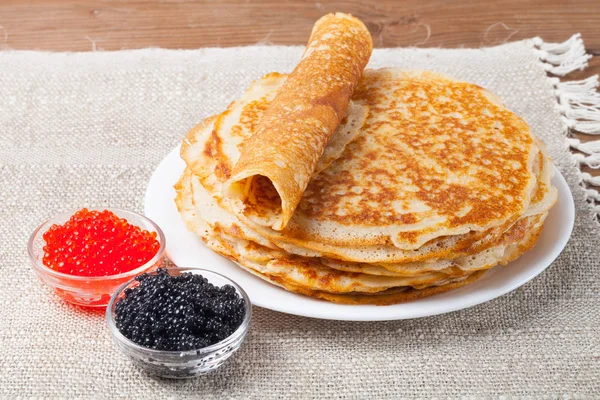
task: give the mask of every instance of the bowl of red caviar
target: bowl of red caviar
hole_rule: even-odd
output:
[[[76,211],[65,212],[55,216],[42,223],[32,234],[28,243],[28,252],[32,267],[39,278],[67,302],[87,307],[106,307],[111,297],[122,285],[141,273],[154,270],[162,264],[165,251],[165,237],[159,226],[143,215],[130,211],[114,208],[84,208]]]

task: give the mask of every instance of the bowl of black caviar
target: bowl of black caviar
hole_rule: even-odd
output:
[[[153,272],[141,274],[122,286],[111,298],[106,311],[107,322],[113,339],[117,345],[138,366],[150,374],[165,378],[183,379],[206,374],[216,369],[237,351],[244,341],[248,331],[252,314],[250,300],[243,289],[227,277],[208,270],[192,267],[159,268]]]

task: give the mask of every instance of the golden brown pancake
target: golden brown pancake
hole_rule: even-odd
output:
[[[361,21],[346,13],[327,14],[316,22],[302,58],[266,109],[257,124],[253,135],[245,140],[238,159],[233,168],[231,178],[226,182],[225,189],[233,209],[251,219],[256,223],[280,230],[286,226],[303,194],[329,141],[346,113],[350,100],[371,54],[372,44],[370,33]]]
[[[228,234],[217,227],[211,227],[205,223],[203,216],[210,215],[212,209],[219,208],[214,204],[206,203],[214,200],[201,188],[196,193],[192,192],[188,173],[178,187],[177,205],[188,227],[200,235],[211,248],[227,255],[243,266],[257,271],[264,275],[274,276],[293,285],[312,290],[334,293],[360,292],[371,293],[383,291],[394,287],[407,286],[418,288],[441,285],[460,277],[464,278],[476,271],[490,268],[504,261],[506,254],[512,254],[514,247],[530,241],[528,237],[541,228],[543,218],[531,217],[526,224],[514,227],[505,233],[494,249],[470,256],[448,262],[444,260],[416,265],[400,265],[407,273],[397,275],[387,274],[369,274],[367,269],[375,267],[367,264],[362,265],[345,263],[337,261],[334,268],[332,260],[297,256],[278,250],[271,249]],[[220,249],[228,248],[226,253]],[[353,267],[355,271],[347,271]]]
[[[502,105],[497,97],[480,87],[431,72],[386,69],[365,71],[353,95],[319,103],[318,91],[337,90],[335,85],[314,90],[302,86],[296,75],[270,74],[257,81],[222,114],[208,118],[188,134],[180,153],[188,166],[177,188],[177,206],[189,229],[201,236],[208,246],[259,277],[293,292],[344,304],[393,304],[439,293],[473,282],[487,269],[510,262],[535,245],[557,194],[550,181],[553,169],[543,144],[530,131],[526,123]],[[297,105],[291,93],[303,93]],[[357,75],[347,75],[342,84],[352,81]],[[286,138],[291,144],[289,155]]]
[[[261,227],[240,216],[243,221],[267,237],[289,238],[341,246],[392,245],[403,250],[412,250],[437,237],[462,234],[472,230],[483,231],[502,224],[523,212],[529,204],[535,183],[533,165],[538,149],[525,122],[508,110],[491,102],[480,87],[427,72],[410,72],[388,69],[366,71],[354,97],[358,101],[366,101],[370,108],[369,115],[359,137],[348,145],[342,155],[310,182],[296,211],[285,229],[278,232]]]
[[[336,215],[336,221],[326,221],[331,215],[340,213],[332,204],[329,210],[320,207],[315,203],[334,201],[350,201],[346,199],[356,198],[355,202],[377,204],[374,198],[367,196],[363,193],[353,193],[359,190],[358,186],[346,187],[343,182],[335,183],[336,173],[331,172],[334,167],[340,168],[347,162],[352,165],[366,162],[360,156],[363,146],[353,142],[345,152],[344,159],[335,161],[332,166],[316,177],[312,182],[321,182],[317,193],[313,195],[316,190],[311,183],[298,211],[290,223],[290,227],[280,232],[255,224],[250,220],[238,215],[243,223],[282,248],[293,253],[316,256],[323,255],[341,258],[348,261],[367,262],[406,262],[435,257],[443,257],[452,252],[458,251],[469,252],[474,243],[482,244],[486,241],[481,239],[487,236],[490,242],[514,223],[519,214],[515,214],[505,219],[503,223],[486,230],[472,230],[463,235],[452,235],[445,231],[446,235],[437,236],[440,242],[436,243],[431,240],[416,249],[399,248],[394,242],[371,244],[372,238],[369,232],[375,228],[350,224],[342,225],[338,228],[335,224],[343,220]],[[253,102],[241,103],[233,103],[234,109],[239,108],[243,111],[232,111],[231,107],[226,113],[228,116],[242,114],[245,122],[238,125],[226,124],[235,135],[227,135],[228,130],[218,126],[211,127],[210,123],[205,124],[206,128],[197,130],[187,138],[181,154],[192,169],[202,180],[202,184],[217,198],[221,198],[222,183],[229,177],[228,173],[239,156],[238,147],[244,136],[251,135],[252,120],[258,120],[261,116],[260,110],[266,106],[255,107]],[[542,212],[552,204],[557,192],[549,190],[551,173],[550,162],[545,161],[545,174],[539,186],[540,190],[534,193],[538,202],[544,206],[536,213]],[[429,79],[432,74],[409,72],[409,80]],[[333,229],[337,233],[353,229],[349,238],[351,243],[346,243],[345,238],[338,235],[328,235]],[[358,233],[361,229],[366,230],[364,237],[366,244],[356,244]],[[389,208],[384,196],[380,196],[382,213],[386,213]],[[374,114],[379,107],[371,98],[371,105],[375,107],[370,113],[369,120],[377,119]],[[365,157],[371,166],[377,166],[375,160],[370,160],[371,154],[367,152]],[[380,184],[367,176],[364,180],[367,185]],[[425,238],[432,234],[432,227],[421,231]],[[363,129],[359,140],[365,142],[365,136],[371,132]],[[319,218],[308,208],[314,203],[317,214],[323,214]],[[543,162],[535,149],[532,164],[537,160]],[[444,86],[447,81],[446,77],[433,83]],[[302,210],[308,210],[315,218],[310,220]],[[482,94],[480,99],[484,104],[490,94]],[[531,165],[532,173],[535,182],[535,165]],[[527,143],[532,144],[532,148],[537,149],[531,138]],[[474,178],[474,183],[481,187],[481,182]],[[320,232],[319,228],[335,225]],[[189,152],[190,147],[196,148],[195,153]],[[494,228],[496,237],[489,234]],[[494,191],[494,184],[486,189]],[[227,209],[227,202],[220,203]],[[254,86],[248,92],[255,93]],[[472,85],[477,92],[482,90]],[[527,130],[524,135],[531,136]],[[333,161],[328,158],[327,165]],[[252,109],[251,114],[245,109]],[[191,147],[187,143],[195,143]],[[412,193],[407,192],[405,198]],[[365,211],[365,217],[370,214]],[[405,224],[410,227],[415,224]],[[335,243],[339,238],[341,243]],[[497,173],[492,170],[489,174]],[[530,193],[522,196],[529,197]],[[393,185],[386,189],[393,189]],[[488,106],[495,107],[493,103]],[[232,143],[238,143],[236,147]]]

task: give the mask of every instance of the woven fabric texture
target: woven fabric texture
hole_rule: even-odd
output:
[[[404,321],[361,323],[314,320],[255,308],[250,333],[242,349],[226,365],[211,375],[188,381],[171,381],[151,378],[132,365],[112,343],[102,312],[85,311],[64,303],[39,282],[29,265],[26,246],[29,235],[41,221],[61,211],[88,206],[110,206],[141,211],[147,180],[160,161],[199,120],[222,110],[259,76],[272,71],[290,72],[304,50],[299,47],[252,47],[187,51],[149,50],[76,54],[0,51],[0,236],[0,397],[99,398],[309,398],[498,397],[600,397],[600,230],[579,183],[579,176],[569,153],[554,88],[529,40],[485,49],[375,49],[369,67],[394,66],[415,69],[431,69],[484,86],[500,96],[510,109],[523,117],[547,144],[555,163],[569,182],[577,207],[576,224],[571,240],[558,260],[533,281],[505,296],[469,309],[440,316]]]

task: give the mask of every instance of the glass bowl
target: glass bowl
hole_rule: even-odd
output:
[[[193,267],[166,268],[170,275],[177,276],[185,272],[202,275],[212,284],[218,287],[228,284],[234,287],[239,296],[245,300],[244,319],[238,328],[230,336],[219,342],[210,346],[199,349],[182,351],[167,351],[148,348],[137,344],[127,338],[118,330],[114,317],[114,311],[117,300],[123,297],[125,289],[132,288],[140,284],[136,280],[132,280],[121,287],[112,297],[106,311],[106,317],[112,338],[123,353],[130,357],[135,364],[150,374],[164,378],[180,379],[196,377],[211,372],[220,366],[238,350],[245,339],[249,328],[252,312],[251,303],[245,291],[237,284],[221,274],[204,269]]]
[[[106,307],[112,295],[126,282],[143,272],[155,269],[161,265],[166,247],[165,237],[161,229],[152,221],[144,216],[137,213],[115,208],[88,208],[88,210],[109,210],[119,217],[127,219],[129,223],[151,232],[157,232],[157,239],[160,245],[158,252],[153,258],[143,265],[133,270],[121,274],[96,277],[78,276],[62,273],[45,266],[42,261],[45,242],[42,236],[53,224],[63,224],[77,211],[64,212],[42,223],[32,234],[28,243],[28,252],[32,268],[41,280],[50,287],[67,302],[87,307]]]

